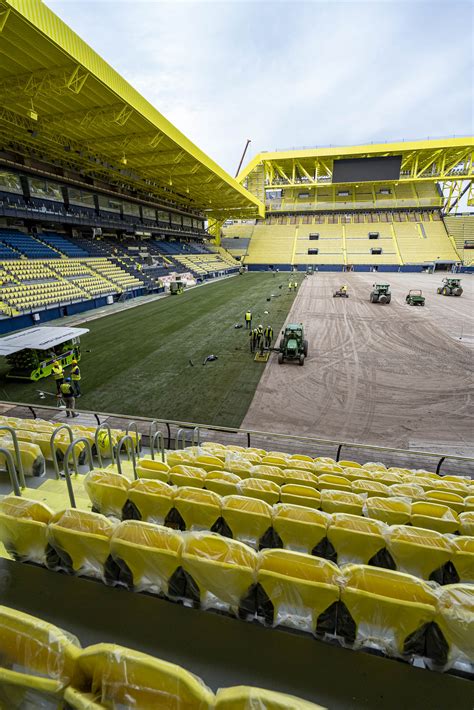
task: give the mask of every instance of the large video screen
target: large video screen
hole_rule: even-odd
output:
[[[372,181],[398,180],[400,176],[401,162],[401,156],[389,156],[391,157],[371,158],[362,158],[334,160],[332,183],[344,183]]]

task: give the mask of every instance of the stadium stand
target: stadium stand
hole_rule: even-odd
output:
[[[61,255],[58,250],[53,249],[39,241],[32,236],[12,229],[0,229],[0,239],[2,243],[15,250],[24,256],[33,259],[50,258],[60,258]]]
[[[445,225],[448,233],[455,245],[456,250],[462,258],[463,263],[467,266],[474,266],[474,216],[468,213],[451,216],[446,214],[443,219]]]

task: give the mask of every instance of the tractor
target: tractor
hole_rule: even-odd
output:
[[[378,284],[374,284],[373,289],[370,294],[370,302],[373,303],[390,304],[391,298],[390,285],[385,283]]]
[[[343,285],[333,293],[333,297],[339,297],[348,298],[349,294],[347,290],[347,286]]]
[[[170,282],[170,295],[179,295],[183,293],[184,291],[184,285],[182,281],[177,280],[177,281]]]
[[[304,332],[303,323],[298,324],[289,324],[282,332],[282,337],[279,344],[278,364],[282,364],[285,360],[297,360],[302,367],[304,364],[305,358],[308,354],[308,342],[304,338]]]
[[[422,294],[422,290],[411,289],[406,297],[406,304],[413,306],[425,306],[425,298]]]
[[[449,296],[460,296],[463,292],[461,285],[461,279],[447,277],[443,279],[443,286],[437,288],[437,293],[442,295]]]

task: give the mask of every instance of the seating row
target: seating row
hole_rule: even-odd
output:
[[[126,521],[117,525],[100,514],[70,509],[54,515],[39,502],[10,498],[3,501],[0,506],[22,507],[21,525],[25,525],[29,513],[50,518],[48,524],[36,525],[36,534],[29,533],[32,544],[43,536],[42,562],[53,570],[93,577],[112,585],[122,585],[137,591],[144,591],[206,609],[215,609],[248,620],[256,620],[272,626],[288,626],[324,639],[336,638],[344,645],[355,648],[371,647],[389,656],[408,658],[429,658],[439,669],[460,666],[471,672],[474,659],[474,584],[453,584],[442,587],[433,582],[427,583],[408,574],[366,565],[350,564],[341,569],[328,560],[289,550],[269,549],[257,552],[238,540],[231,540],[210,532],[180,532],[166,527],[139,521]]]
[[[315,710],[321,707],[302,699],[265,689],[243,686],[219,689],[215,695],[201,679],[180,666],[131,649],[108,643],[95,644],[82,650],[78,639],[66,631],[40,619],[8,607],[0,606],[0,706],[6,708],[52,708],[66,707],[79,710],[120,708],[124,710],[152,708],[156,710],[182,709],[209,710],[286,710]]]

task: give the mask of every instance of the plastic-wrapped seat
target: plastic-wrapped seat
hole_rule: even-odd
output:
[[[160,480],[166,483],[169,481],[169,474],[170,468],[168,464],[160,461],[146,458],[138,460],[136,471],[139,478],[156,479]]]
[[[348,460],[342,460],[338,461],[338,464],[344,468],[362,468],[362,465],[356,462]]]
[[[412,502],[411,521],[413,526],[421,528],[427,528],[438,531],[442,533],[453,533],[457,531],[459,526],[459,520],[457,514],[448,506],[426,501]]]
[[[399,570],[426,580],[432,579],[441,583],[448,581],[453,581],[450,569],[455,549],[452,541],[445,535],[433,530],[408,526],[401,526],[397,525],[390,528],[387,537],[387,546]]]
[[[442,588],[439,595],[438,606],[437,622],[449,646],[449,652],[447,662],[449,666],[472,674],[474,670],[474,584],[452,584]]]
[[[361,480],[365,479],[370,480],[371,478],[371,472],[361,467],[358,468],[348,467],[343,469],[343,476],[352,482],[356,480]]]
[[[206,474],[206,470],[197,466],[183,465],[176,465],[170,470],[169,477],[170,483],[177,486],[192,486],[198,488],[203,488],[205,483]]]
[[[46,622],[24,613],[4,606],[0,606],[0,707],[7,709],[22,708],[61,708],[65,687],[73,680],[75,663],[80,652],[79,643],[72,635]]]
[[[459,581],[463,583],[469,583],[474,584],[474,537],[468,536],[456,536],[453,540],[455,551],[453,562],[454,566],[459,577]]]
[[[196,466],[196,457],[195,453],[189,448],[186,449],[168,452],[166,456],[166,461],[168,465],[172,468],[179,465],[192,466]]]
[[[325,539],[328,523],[330,519],[328,515],[310,508],[299,505],[282,504],[274,505],[273,514],[273,528],[285,548],[309,554]]]
[[[130,484],[127,494],[127,499],[122,510],[122,518],[140,520],[157,524],[163,524],[169,512],[173,507],[173,500],[176,489],[159,480],[151,479],[140,479]]]
[[[280,486],[284,484],[285,480],[284,471],[277,466],[263,465],[254,466],[254,470],[252,476],[254,478],[261,479],[273,482]]]
[[[461,535],[467,535],[474,536],[474,511],[470,511],[459,514],[459,531]]]
[[[45,472],[45,458],[39,446],[32,442],[19,440],[18,443],[19,450],[25,476],[31,476],[36,477],[43,476]],[[3,431],[0,431],[0,446],[7,449],[13,456],[15,461],[15,451],[12,439],[9,437],[2,437]],[[0,469],[6,468],[5,457],[0,453]]]
[[[183,545],[183,536],[178,532],[167,527],[141,522],[129,520],[118,525],[110,541],[110,553],[118,569],[117,581],[136,591],[145,591],[173,596],[172,584],[170,589],[169,584],[180,565],[180,556]]]
[[[91,501],[94,510],[106,515],[121,518],[123,507],[127,499],[130,483],[126,477],[105,469],[92,469],[86,476],[84,480],[84,487]]]
[[[356,515],[362,515],[363,508],[365,497],[359,494],[347,491],[332,490],[328,489],[321,492],[321,506],[322,510],[328,513],[346,513]]]
[[[237,686],[228,688],[217,690],[215,708],[217,710],[323,710],[320,706],[294,696],[277,692],[249,686]]]
[[[193,531],[202,530],[211,530],[214,524],[218,521],[221,516],[221,497],[212,491],[194,488],[180,487],[176,492],[173,500],[174,508],[179,514],[185,525],[184,529]]]
[[[342,475],[328,474],[321,474],[318,478],[318,484],[319,490],[323,491],[327,489],[334,490],[346,491],[351,492],[352,488],[351,483],[348,479],[343,477]]]
[[[211,471],[206,474],[205,481],[205,488],[219,495],[223,496],[237,494],[239,493],[239,486],[241,479],[238,475],[227,471]]]
[[[209,454],[201,454],[196,457],[195,461],[195,465],[203,469],[207,472],[214,470],[224,469],[224,464],[222,459],[218,456]]]
[[[406,499],[394,497],[368,497],[364,506],[364,514],[370,518],[379,520],[389,525],[401,525],[406,524],[410,521],[411,511],[411,502]]]
[[[262,464],[267,465],[273,466],[277,466],[283,469],[289,467],[288,465],[289,455],[281,452],[267,452],[266,456],[262,457]]]
[[[104,570],[109,554],[110,539],[115,527],[109,519],[102,515],[75,509],[70,509],[57,514],[51,519],[48,528],[47,566],[52,569],[65,571],[71,574],[83,575],[97,578],[104,580],[106,575]]]
[[[393,569],[395,565],[391,556],[386,549],[385,534],[387,528],[382,522],[348,514],[335,513],[328,527],[327,536],[329,541],[335,549],[337,556],[337,563],[340,565],[348,563],[366,564]]]
[[[283,484],[280,489],[280,499],[282,503],[300,505],[318,509],[320,508],[321,498],[321,493],[314,488],[309,486],[296,484]]]
[[[288,626],[319,634],[323,634],[322,627],[327,631],[329,610],[338,602],[340,593],[339,588],[340,571],[337,566],[325,559],[288,550],[263,550],[259,555],[257,578],[258,584],[258,614],[268,624]]]
[[[474,495],[469,495],[465,497],[465,511],[468,512],[474,512]]]
[[[425,495],[425,491],[422,487],[412,483],[403,483],[399,484],[395,484],[390,486],[390,496],[392,497],[396,496],[397,497],[408,498],[414,500],[423,499]]]
[[[25,498],[11,495],[0,501],[0,542],[4,545],[7,552],[17,560],[34,562],[45,565],[46,559],[47,537],[47,526],[53,516],[53,511],[43,503]]]
[[[390,494],[390,487],[380,481],[362,479],[353,482],[352,489],[354,493],[362,494],[366,494],[368,497],[373,496],[379,497],[386,496],[388,497]]]
[[[241,495],[258,499],[266,502],[271,505],[276,504],[280,499],[280,487],[274,482],[261,479],[249,478],[241,481],[239,488]]]
[[[457,514],[462,513],[465,508],[465,502],[463,497],[455,493],[449,491],[437,490],[430,490],[425,492],[425,497],[427,501],[447,506],[453,510]]]
[[[242,611],[254,612],[254,603],[248,601],[254,587],[258,555],[248,546],[238,541],[225,538],[213,533],[199,532],[186,535],[181,557],[183,571],[193,579],[186,581],[186,589],[182,596],[190,597],[195,601],[200,601],[202,608],[215,608],[236,613]]]
[[[249,478],[253,476],[254,464],[253,462],[248,460],[245,458],[240,458],[236,459],[230,459],[226,460],[226,465],[225,470],[238,476],[242,479],[245,478]]]
[[[304,485],[310,487],[317,489],[318,485],[318,477],[313,473],[309,471],[295,469],[293,468],[289,468],[283,470],[284,479],[286,484]]]
[[[470,491],[470,479],[468,483],[467,479],[462,480],[453,480],[454,477],[448,477],[446,476],[434,482],[436,484],[431,487],[436,490],[441,491],[448,493],[453,493],[459,495],[464,498],[465,496],[469,495]]]
[[[65,698],[70,707],[80,710],[96,708],[164,708],[188,710],[211,710],[214,706],[214,695],[199,678],[179,666],[124,647],[111,644],[98,644],[89,647],[79,655],[77,663],[77,676],[75,681],[65,694]]]
[[[228,496],[222,499],[222,517],[228,529],[228,536],[244,542],[254,547],[258,548],[262,539],[272,526],[272,518],[273,508],[266,502],[253,498],[242,496]]]
[[[349,625],[344,635],[348,643],[357,647],[374,648],[389,656],[409,657],[413,655],[424,655],[428,637],[433,655],[443,654],[444,648],[436,646],[437,636],[433,629],[436,613],[437,597],[436,592],[429,584],[409,575],[389,570],[363,565],[348,565],[344,570],[344,577],[341,587],[341,600],[355,624],[355,629]]]

